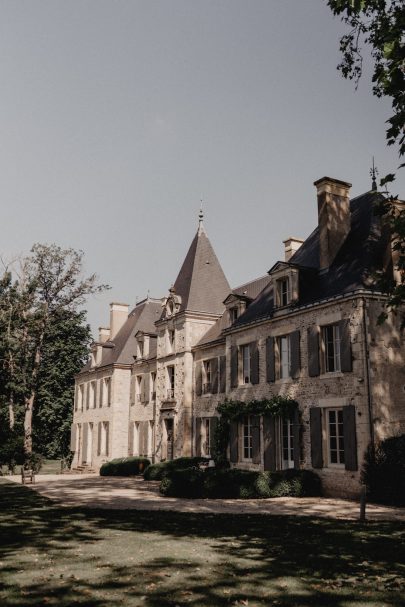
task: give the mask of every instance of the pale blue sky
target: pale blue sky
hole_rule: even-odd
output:
[[[368,73],[358,91],[335,70],[339,60],[338,41],[344,27],[334,19],[324,0],[63,0],[0,0],[0,101],[2,234],[0,252],[6,258],[28,251],[34,242],[51,242],[85,250],[87,272],[97,272],[113,289],[87,304],[93,329],[108,322],[108,303],[114,299],[132,304],[147,294],[163,297],[174,280],[196,229],[200,195],[204,197],[205,227],[232,287],[264,274],[283,253],[282,240],[290,235],[306,237],[317,223],[314,180],[326,175],[353,182],[353,196],[370,189],[369,170],[373,153],[382,175],[398,165],[396,149],[385,147],[385,121],[390,115],[389,103],[371,96]],[[405,184],[402,176],[395,192],[403,196]]]

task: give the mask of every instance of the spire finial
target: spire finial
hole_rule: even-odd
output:
[[[374,163],[374,155],[372,158],[372,167],[370,170],[370,175],[372,178],[372,191],[377,191],[377,187],[376,176],[378,175],[378,171],[377,168]]]
[[[203,220],[204,216],[203,211],[203,198],[201,195],[200,202],[200,209],[198,217],[199,218],[198,229],[199,234],[200,232],[204,230],[203,225]]]

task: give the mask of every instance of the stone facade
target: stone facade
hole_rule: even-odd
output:
[[[99,340],[93,345],[91,361],[77,377],[75,407],[72,431],[73,468],[83,464],[97,469],[108,459],[138,454],[156,461],[197,454],[210,457],[219,404],[226,399],[248,402],[283,395],[298,402],[298,412],[293,420],[246,417],[232,427],[229,455],[233,466],[252,469],[276,469],[295,467],[315,470],[321,476],[325,494],[352,497],[359,493],[361,464],[368,444],[405,431],[405,347],[399,318],[391,314],[383,325],[377,323],[385,298],[374,289],[369,262],[370,234],[379,234],[384,266],[391,243],[385,244],[371,211],[372,192],[349,202],[349,183],[325,178],[316,182],[319,212],[319,228],[305,241],[289,237],[286,242],[285,260],[277,263],[266,276],[231,291],[206,235],[200,217],[199,228],[173,287],[165,298],[140,302],[128,316],[124,304],[112,304],[110,324],[114,333],[102,328]]]

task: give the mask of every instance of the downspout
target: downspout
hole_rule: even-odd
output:
[[[373,407],[372,399],[371,386],[371,376],[370,361],[368,339],[368,327],[366,309],[367,308],[366,301],[364,297],[362,297],[363,319],[364,346],[365,364],[365,369],[367,388],[368,415],[369,417],[370,439],[371,444],[373,449],[374,449],[375,440],[374,435]]]

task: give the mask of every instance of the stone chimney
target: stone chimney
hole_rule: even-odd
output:
[[[326,269],[330,267],[347,236],[350,231],[351,224],[350,203],[350,199],[349,195],[351,184],[343,181],[326,177],[324,177],[313,183],[317,189],[318,213],[319,236],[320,250],[320,269]]]
[[[110,328],[108,327],[99,327],[99,340],[98,338],[99,343],[104,343],[109,340],[110,334]]]
[[[301,239],[293,237],[290,237],[283,241],[285,248],[285,262],[288,262],[290,259],[303,243],[304,241]]]
[[[129,304],[116,303],[114,302],[110,304],[110,334],[109,339],[113,340],[117,334],[124,324],[128,317],[129,308]]]

